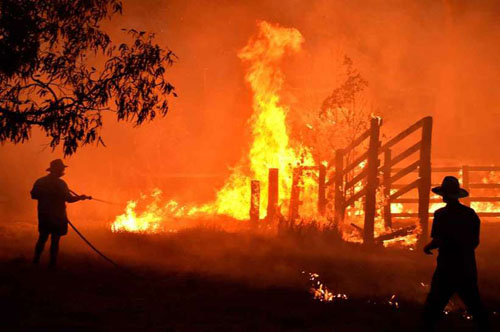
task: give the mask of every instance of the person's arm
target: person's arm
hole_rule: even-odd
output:
[[[80,196],[74,195],[68,192],[67,197],[66,195],[65,201],[69,203],[73,203],[85,199]]]
[[[87,199],[91,199],[91,197],[86,195],[77,195],[72,193],[69,189],[66,183],[63,180],[63,193],[65,201],[69,203],[73,203],[78,201]]]
[[[423,249],[424,253],[428,255],[432,255],[432,250],[438,249],[441,246],[442,242],[440,239],[441,235],[440,225],[441,223],[440,217],[440,213],[436,210],[432,226],[431,235],[432,240],[426,245],[425,245]]]
[[[473,230],[473,245],[474,249],[477,248],[480,242],[480,219],[478,215],[474,211]]]
[[[434,238],[425,246],[424,247],[424,252],[429,255],[432,255],[432,250],[437,249],[441,246],[441,241],[438,239]]]
[[[37,200],[42,196],[42,191],[39,184],[39,181],[36,181],[30,193],[31,194],[31,198]]]

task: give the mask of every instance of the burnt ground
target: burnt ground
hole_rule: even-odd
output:
[[[72,232],[63,239],[59,267],[57,271],[48,270],[45,261],[37,268],[30,264],[31,248],[35,240],[36,231],[33,225],[18,223],[0,229],[0,323],[4,330],[111,330],[116,331],[181,330],[221,331],[234,330],[256,331],[297,330],[342,331],[409,331],[414,330],[432,272],[435,256],[429,257],[406,250],[377,248],[366,250],[356,245],[339,243],[325,236],[268,236],[246,233],[233,234],[213,229],[195,229],[167,235],[142,236],[110,233],[103,230],[84,230],[92,241],[125,267],[126,271],[118,270],[88,250]],[[497,259],[500,225],[484,224],[483,229],[483,242],[478,253],[481,289],[488,308],[493,312],[500,308],[500,263]],[[335,292],[348,294],[348,299],[325,303],[313,299],[308,290],[311,284],[303,271],[317,272],[324,283]],[[471,322],[463,317],[460,309],[456,309],[440,323],[440,331],[473,331]],[[500,329],[499,315],[492,313],[492,322],[496,331]],[[399,307],[387,302],[394,294]]]

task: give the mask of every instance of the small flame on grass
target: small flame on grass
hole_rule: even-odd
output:
[[[347,294],[338,293],[336,294],[329,290],[327,286],[323,284],[319,278],[319,274],[302,271],[302,274],[308,274],[309,279],[312,283],[310,291],[313,296],[314,300],[318,300],[321,302],[332,302],[336,300],[347,300],[348,298]]]

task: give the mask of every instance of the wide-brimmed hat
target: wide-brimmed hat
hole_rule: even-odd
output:
[[[436,194],[441,196],[445,196],[451,198],[463,198],[469,196],[468,191],[460,187],[459,181],[456,177],[452,176],[446,176],[443,180],[441,186],[436,187],[432,188],[432,192]]]
[[[67,167],[69,166],[65,165],[61,159],[56,159],[52,161],[51,160],[49,168],[46,169],[46,171],[53,171],[62,170]]]

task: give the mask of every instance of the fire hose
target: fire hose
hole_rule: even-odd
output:
[[[139,278],[143,278],[142,277],[132,272],[124,267],[120,265],[104,254],[91,243],[68,219],[68,222],[70,226],[85,243],[95,252],[101,257],[108,262],[120,270],[127,273]],[[93,200],[109,204],[116,204],[114,203],[103,200],[92,198],[91,196],[87,196],[89,200]],[[77,196],[81,196],[71,190],[69,190],[72,194]]]
[[[100,202],[103,203],[113,205],[120,205],[120,204],[113,202],[97,198],[91,196],[87,196],[86,195],[87,199]],[[72,190],[68,190],[71,191],[69,192],[76,196],[83,196],[78,194]]]
[[[94,251],[100,256],[107,261],[116,267],[120,269],[124,269],[121,266],[105,255],[99,250],[89,241],[88,241],[82,233],[68,220],[68,222],[71,227],[84,242]]]

